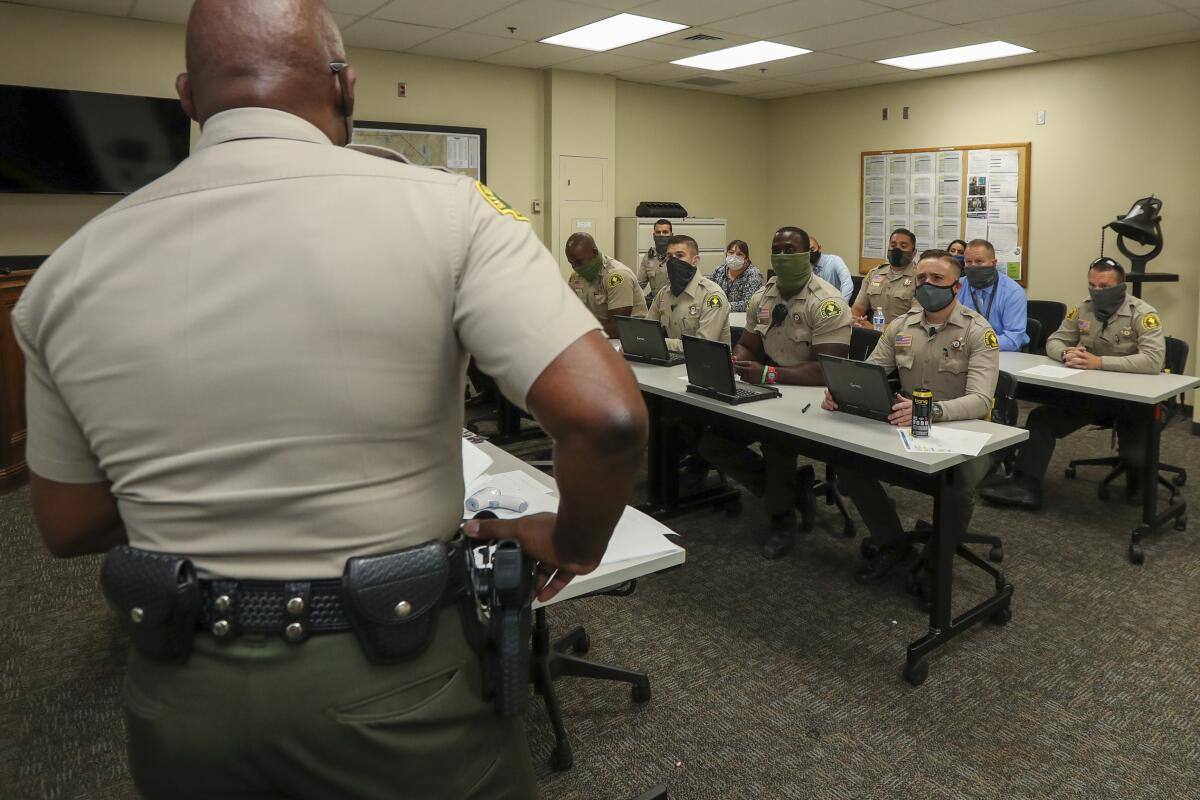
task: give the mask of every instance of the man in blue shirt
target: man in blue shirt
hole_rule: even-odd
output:
[[[959,298],[963,305],[984,315],[997,334],[1001,351],[1018,351],[1028,343],[1027,326],[1027,299],[1022,286],[998,270],[994,247],[985,239],[973,239],[967,246],[965,254],[965,275],[961,280]]]
[[[816,238],[810,236],[811,248],[811,260],[813,273],[840,291],[847,303],[852,303],[853,299],[854,288],[849,269],[843,259],[839,256],[822,252],[820,244]]]

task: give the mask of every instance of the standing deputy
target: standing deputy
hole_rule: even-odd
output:
[[[758,384],[824,385],[824,375],[817,358],[822,354],[847,357],[851,333],[851,315],[839,291],[813,274],[808,233],[796,227],[783,227],[775,233],[772,244],[773,277],[748,303],[746,328],[733,353],[736,372],[745,381]],[[793,549],[796,530],[795,507],[803,497],[797,486],[796,451],[770,442],[761,443],[762,457],[750,449],[751,437],[716,432],[705,434],[700,443],[700,456],[763,499],[772,525],[761,551],[766,559],[781,558]]]
[[[1093,369],[1154,375],[1162,369],[1166,347],[1161,321],[1156,309],[1142,299],[1126,295],[1125,269],[1113,259],[1103,257],[1090,264],[1088,274],[1089,298],[1069,311],[1061,326],[1046,342],[1047,356],[1075,369]],[[1058,440],[1104,417],[1079,409],[1043,405],[1033,410],[1026,421],[1030,439],[1020,448],[1013,476],[988,482],[980,491],[981,496],[992,503],[1036,509],[1041,506],[1043,478]],[[1144,443],[1146,433],[1138,423],[1119,419],[1115,424],[1120,457],[1131,466],[1127,486],[1130,496],[1137,492],[1141,466],[1145,460]],[[1155,487],[1140,487],[1153,492]]]
[[[638,287],[636,277],[630,269],[620,262],[600,253],[592,235],[585,233],[575,233],[568,238],[565,249],[567,258],[574,272],[568,280],[575,294],[599,322],[608,338],[617,338],[618,334],[614,318],[618,316],[644,317],[647,309],[645,299]]]
[[[697,336],[706,339],[730,344],[729,304],[725,294],[715,282],[701,275],[698,269],[700,258],[698,244],[691,236],[671,236],[667,246],[668,283],[653,299],[645,318],[657,320],[664,330],[668,351],[682,352],[682,334]]]
[[[673,234],[673,224],[667,219],[663,218],[656,221],[653,227],[653,245],[640,260],[637,275],[639,284],[646,298],[652,298],[668,281],[666,269],[668,241]]]
[[[944,251],[931,251],[918,263],[916,299],[920,306],[890,323],[867,362],[898,370],[903,395],[898,395],[890,419],[891,424],[902,427],[912,425],[912,392],[922,387],[933,391],[932,417],[934,423],[989,417],[999,373],[999,340],[983,316],[958,303],[960,268],[956,259]],[[877,547],[877,554],[856,576],[861,583],[876,583],[909,554],[911,547],[904,539],[899,516],[877,478],[842,468],[838,473],[842,488],[854,501]],[[990,468],[990,457],[981,456],[958,466],[952,490],[959,496],[954,506],[962,511],[955,522],[955,530],[965,531],[972,517],[974,488]],[[836,405],[827,390],[823,408],[836,411]]]
[[[885,326],[912,310],[914,293],[916,288],[916,235],[903,227],[892,232],[889,242],[888,262],[868,272],[864,279],[852,309],[855,327],[872,328],[875,309],[883,308]]]
[[[150,599],[120,615],[134,640],[125,687],[130,770],[146,798],[533,798],[538,793],[520,719],[501,718],[481,695],[481,668],[455,598],[465,556],[448,545],[463,516],[461,438],[464,365],[470,353],[512,400],[528,407],[555,440],[560,513],[467,527],[475,536],[514,537],[555,576],[539,592],[544,598],[597,565],[628,496],[647,433],[644,405],[631,374],[560,279],[557,266],[522,217],[479,182],[346,150],[356,85],[334,20],[319,0],[196,0],[186,31],[187,70],[176,83],[185,110],[203,129],[193,154],[174,170],[90,221],[44,264],[14,311],[15,332],[27,359],[28,451],[34,512],[48,550],[62,557],[104,552],[128,541],[145,569],[113,575],[125,548],[107,556],[102,582],[115,607],[128,595]],[[349,559],[389,553],[404,561],[419,547],[419,569],[379,567],[379,616],[367,623],[342,601],[357,581],[342,578]],[[351,618],[367,627],[420,625],[385,642],[349,632]],[[141,581],[159,561],[176,564],[161,587]],[[367,660],[381,646],[402,651],[394,664]],[[198,628],[185,628],[192,597],[200,603]],[[199,586],[188,580],[186,561],[198,572]]]

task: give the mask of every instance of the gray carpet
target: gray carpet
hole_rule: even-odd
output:
[[[903,591],[903,579],[867,590],[851,583],[859,543],[839,537],[840,525],[828,509],[790,558],[767,564],[756,553],[763,517],[752,502],[736,520],[705,511],[672,522],[685,537],[689,563],[681,570],[644,580],[632,598],[590,598],[555,608],[550,619],[559,632],[586,622],[593,642],[591,657],[649,671],[655,695],[649,705],[633,706],[626,686],[566,679],[558,686],[575,747],[575,769],[553,775],[545,764],[552,738],[538,704],[529,713],[528,726],[545,798],[624,800],[659,782],[685,800],[736,798],[981,798],[1200,798],[1200,545],[1195,534],[1170,532],[1147,541],[1147,563],[1135,568],[1126,559],[1127,531],[1138,522],[1138,509],[1095,499],[1095,469],[1071,483],[1060,476],[1067,458],[1107,453],[1109,434],[1087,430],[1061,443],[1047,485],[1048,510],[1039,515],[979,507],[974,528],[1004,535],[1007,573],[1016,590],[1013,621],[1006,627],[979,627],[934,656],[926,685],[913,689],[899,678],[905,645],[925,631],[927,619]],[[0,798],[133,798],[124,762],[119,692],[124,647],[96,589],[97,560],[54,561],[41,552],[28,512],[25,490],[0,498]],[[1164,460],[1185,467],[1200,481],[1200,443],[1180,423],[1163,437]],[[963,565],[956,585],[960,608],[987,591],[988,582]],[[906,520],[929,514],[928,499],[896,490]]]

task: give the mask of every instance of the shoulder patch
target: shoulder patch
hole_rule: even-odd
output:
[[[983,338],[985,346],[991,349],[998,349],[999,347],[998,337],[992,328],[987,328],[984,333]]]
[[[1143,316],[1141,322],[1141,327],[1146,331],[1150,331],[1158,329],[1161,327],[1161,323],[1158,317],[1155,313],[1148,313]]]
[[[510,217],[518,221],[529,222],[528,218],[518,212],[510,206],[494,192],[482,182],[476,180],[475,185],[477,190],[486,202],[494,208],[499,214]]]
[[[615,288],[620,285],[624,281],[622,276],[619,272],[615,272],[610,275],[608,283],[609,287]]]
[[[1076,306],[1072,306],[1066,315],[1066,319],[1070,320],[1074,320],[1078,317],[1079,313],[1079,308]]]
[[[707,305],[714,308],[718,308],[722,306],[722,303],[720,295],[714,294],[707,300]]]
[[[837,300],[826,300],[821,305],[819,309],[818,315],[821,320],[825,320],[834,318],[838,316],[842,313],[842,306]]]

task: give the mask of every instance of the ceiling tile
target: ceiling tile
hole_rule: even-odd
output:
[[[803,89],[802,85],[775,79],[764,79],[762,80],[754,80],[710,88],[708,91],[716,93],[748,97],[786,91],[799,90]]]
[[[752,13],[743,14],[712,23],[712,28],[753,37],[770,38],[789,33],[825,26],[844,21],[886,13],[881,7],[867,3],[862,0],[799,0]]]
[[[361,18],[357,16],[348,14],[333,12],[332,16],[333,16],[339,28],[343,30]]]
[[[742,14],[780,4],[781,0],[737,0],[733,3],[728,0],[655,0],[639,7],[633,12],[639,15],[690,25],[703,25],[715,20],[729,18],[734,10]]]
[[[823,87],[817,86],[801,86],[797,85],[792,88],[753,96],[757,99],[766,100],[783,99],[827,91]]]
[[[922,4],[911,7],[907,10],[913,14],[949,24],[962,24],[1040,10],[1073,3],[1080,0],[1006,0],[1002,3],[991,0],[937,0],[928,3],[923,0]]]
[[[192,4],[192,0],[138,0],[133,10],[132,16],[141,19],[179,24],[186,24]]]
[[[446,33],[444,29],[412,25],[368,18],[364,18],[349,26],[343,33],[345,44],[352,46],[397,51],[402,51]]]
[[[1195,9],[1200,10],[1200,0],[1164,0],[1167,4],[1180,9]]]
[[[833,54],[821,52],[814,52],[805,55],[768,63],[761,67],[767,69],[766,75],[775,78],[787,78],[797,75],[844,66],[863,63],[859,60]],[[730,71],[750,75],[761,75],[759,67],[751,66]]]
[[[393,0],[371,15],[377,18],[414,24],[446,28],[456,28],[478,19],[512,4],[512,0],[439,0],[432,2],[425,0]]]
[[[645,66],[616,72],[615,76],[621,79],[642,82],[664,82],[685,79],[696,75],[700,73],[696,69],[665,63]]]
[[[919,36],[906,36],[837,48],[832,52],[854,58],[872,61],[981,43],[988,40],[986,36],[961,28],[947,27],[928,32]]]
[[[491,36],[455,30],[411,48],[408,52],[416,54],[472,61],[477,60],[520,46],[523,42],[514,38]]]
[[[594,6],[620,12],[629,11],[640,5],[644,5],[647,0],[585,0],[582,4]]]
[[[592,54],[563,64],[560,68],[566,70],[606,74],[622,70],[652,65],[650,61],[623,56],[608,52]]]
[[[588,54],[588,51],[533,42],[521,44],[517,47],[480,59],[488,63],[507,66],[541,69],[577,59]]]
[[[927,0],[872,0],[878,5],[884,6],[895,9],[902,9],[909,8],[929,1]]]
[[[1126,39],[1151,36],[1200,29],[1200,20],[1182,11],[1174,11],[1136,19],[1122,20],[1022,37],[1015,42],[1039,51],[1057,51],[1063,49],[1107,42],[1118,42]]]
[[[131,0],[23,0],[24,4],[48,8],[88,13],[97,15],[116,16],[126,16],[132,5]]]
[[[696,56],[697,51],[666,43],[660,38],[615,49],[608,52],[637,58],[654,62],[666,62]]]
[[[1166,12],[1173,9],[1160,0],[1088,0],[1083,2],[990,20],[969,23],[965,27],[983,34],[992,39],[1002,39],[1010,41],[1019,36],[1035,34]]]
[[[369,14],[387,3],[387,0],[325,0],[326,6],[333,12],[345,13],[360,16]]]
[[[1133,38],[1112,42],[1095,43],[1056,50],[1054,54],[1067,58],[1075,58],[1099,55],[1105,55],[1117,52],[1164,46],[1186,42],[1196,41],[1200,36],[1196,30],[1189,30],[1155,36]]]
[[[612,16],[611,10],[582,5],[561,0],[522,0],[509,7],[481,18],[463,27],[466,31],[496,35],[508,35],[507,27],[516,27],[515,37],[527,41],[537,41]]]
[[[774,38],[772,40],[813,50],[829,50],[850,45],[900,36],[920,34],[944,27],[941,23],[898,11],[893,11],[869,17],[848,21]]]
[[[880,78],[913,76],[913,72],[889,66],[871,63],[859,63],[851,65],[792,76],[795,81],[810,84],[828,84],[851,80],[867,78]]]

